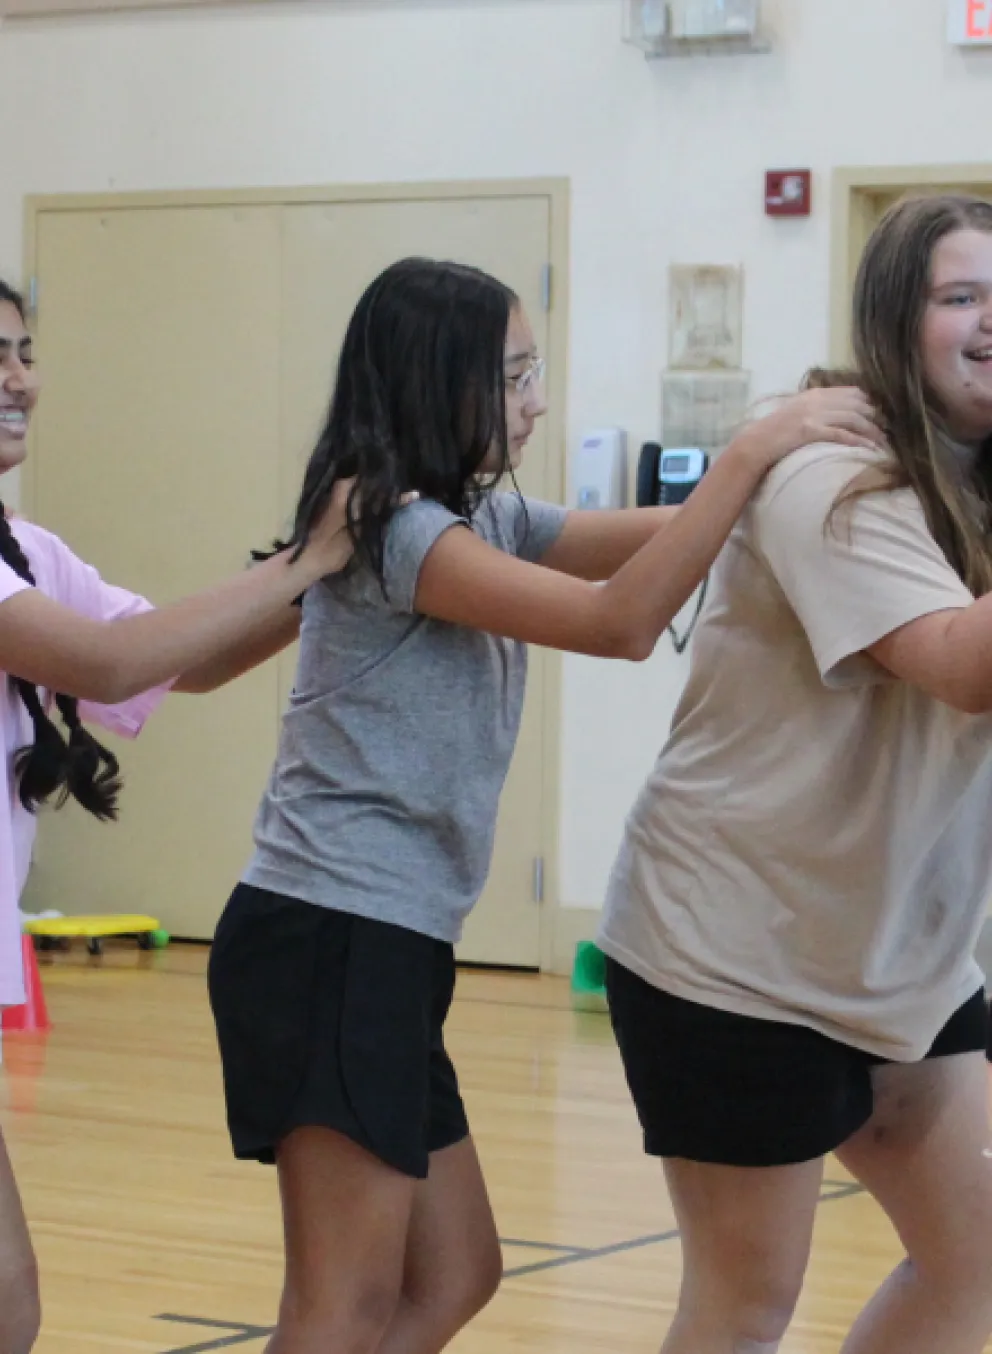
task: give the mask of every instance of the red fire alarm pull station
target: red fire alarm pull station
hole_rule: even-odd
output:
[[[812,172],[805,170],[768,171],[766,175],[765,204],[766,213],[771,216],[810,216],[812,208]]]

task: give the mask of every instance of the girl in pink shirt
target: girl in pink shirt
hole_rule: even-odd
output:
[[[72,797],[101,820],[115,817],[119,783],[117,759],[84,728],[84,721],[133,737],[168,689],[199,692],[214,689],[287,645],[298,632],[299,610],[290,604],[311,584],[342,567],[352,551],[346,530],[348,485],[335,498],[315,538],[298,557],[281,553],[225,584],[156,611],[144,599],[107,583],[55,536],[0,509],[0,677],[0,727],[6,772],[0,779],[0,1007],[24,1003],[18,901],[29,867],[38,807],[47,802],[57,807]],[[41,1320],[35,1259],[10,1162],[0,1134],[0,1349],[5,1354],[27,1354],[34,1344]],[[29,421],[39,392],[21,297],[0,281],[0,475],[24,462]]]

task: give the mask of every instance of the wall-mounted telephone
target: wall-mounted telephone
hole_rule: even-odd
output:
[[[638,506],[676,506],[684,502],[701,480],[709,467],[709,456],[700,448],[662,448],[659,444],[650,442],[643,445],[638,464],[636,499]]]
[[[645,443],[642,448],[638,463],[636,497],[638,506],[676,506],[685,502],[704,476],[709,467],[709,456],[700,448],[662,448],[658,443]],[[708,579],[700,587],[694,614],[684,634],[679,634],[674,625],[668,626],[676,653],[681,654],[685,652],[700,616],[706,598]]]

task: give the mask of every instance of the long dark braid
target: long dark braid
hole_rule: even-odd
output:
[[[34,742],[16,752],[14,763],[20,799],[25,808],[33,813],[50,798],[58,808],[72,797],[97,818],[104,821],[115,819],[121,783],[118,760],[84,728],[79,718],[76,698],[54,693],[54,701],[69,733],[66,740],[47,714],[37,687],[24,679],[11,676],[10,680],[31,717],[34,727]],[[21,578],[32,585],[36,582],[29,563],[11,527],[4,506],[0,502],[0,558]],[[0,281],[0,300],[14,305],[23,318],[25,313],[22,298],[14,289]]]
[[[11,681],[32,719],[34,726],[34,742],[18,751],[14,762],[21,802],[31,813],[51,798],[59,808],[72,796],[88,811],[102,821],[115,819],[121,783],[117,758],[88,732],[79,720],[77,699],[56,693],[54,700],[68,731],[67,741],[46,713],[37,686],[21,678],[11,677]],[[34,585],[36,580],[0,503],[0,556],[22,579]]]

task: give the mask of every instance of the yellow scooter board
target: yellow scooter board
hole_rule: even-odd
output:
[[[144,950],[163,948],[169,943],[169,933],[161,929],[158,919],[143,915],[120,914],[116,915],[93,915],[44,919],[25,922],[24,930],[40,941],[40,948],[44,950],[59,947],[60,943],[76,939],[86,939],[89,953],[95,955],[103,953],[103,940],[110,937],[135,937],[139,947]]]

